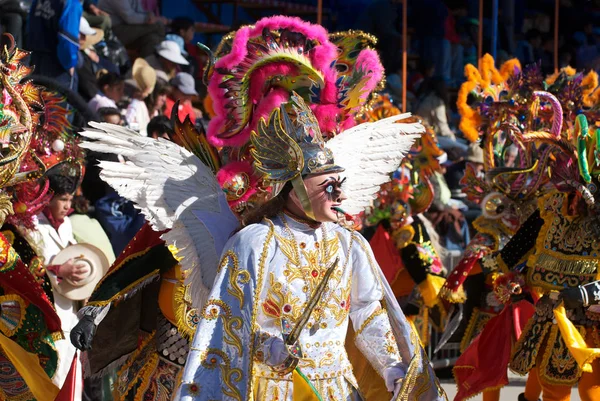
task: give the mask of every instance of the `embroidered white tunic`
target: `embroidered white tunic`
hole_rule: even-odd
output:
[[[378,374],[388,381],[411,374],[417,376],[425,372],[427,385],[424,392],[427,400],[444,399],[428,364],[423,362],[423,353],[404,318],[404,331],[392,329],[387,311],[382,304],[385,284],[366,241],[359,233],[349,231],[334,223],[326,223],[316,230],[285,215],[247,227],[232,237],[226,246],[212,293],[203,311],[186,366],[181,391],[182,400],[292,400],[292,373],[284,374],[270,363],[275,342],[281,343],[283,318],[293,327],[304,311],[308,299],[330,265],[338,258],[338,263],[321,298],[299,338],[299,345],[303,354],[298,366],[323,398],[329,400],[359,400],[360,393],[345,346],[349,322],[353,325],[356,346],[368,360]],[[411,393],[415,380],[406,381],[406,394]],[[402,332],[403,341],[397,341],[393,332]],[[416,350],[418,362],[411,355]],[[399,344],[405,348],[404,352],[399,351]]]

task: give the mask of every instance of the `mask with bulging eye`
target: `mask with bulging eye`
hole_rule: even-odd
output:
[[[347,178],[339,179],[330,178],[320,185],[325,188],[324,189],[326,195],[330,201],[333,201],[339,198],[339,197],[343,191],[343,186]]]

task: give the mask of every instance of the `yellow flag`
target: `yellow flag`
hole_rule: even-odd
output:
[[[592,369],[591,362],[600,356],[600,349],[596,348],[588,348],[584,338],[570,320],[567,318],[565,309],[563,304],[561,304],[554,309],[554,315],[559,329],[563,339],[572,356],[573,356],[582,370],[588,373],[592,373]]]
[[[30,353],[26,351],[14,341],[0,333],[0,347],[3,353],[13,364],[18,372],[24,379],[31,392],[37,401],[54,401],[59,391],[59,389],[54,384],[40,365],[37,355]]]
[[[308,378],[297,368],[293,372],[293,401],[323,401],[321,397]]]

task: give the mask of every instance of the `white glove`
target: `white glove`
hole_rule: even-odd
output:
[[[267,352],[266,353],[264,363],[272,367],[281,365],[290,355],[286,346],[282,338],[276,337],[271,337],[264,342],[264,348]]]
[[[399,390],[399,383],[395,383],[399,380],[397,379],[402,379],[405,375],[405,371],[398,366],[391,366],[393,367],[386,368],[383,372],[383,376],[386,386],[387,390],[390,392]]]
[[[392,401],[395,401],[397,398],[399,394],[400,390],[402,386],[402,382],[397,382],[399,383],[396,383],[393,395]]]

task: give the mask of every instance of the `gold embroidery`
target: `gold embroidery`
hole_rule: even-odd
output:
[[[18,255],[12,246],[6,241],[2,240],[0,243],[0,272],[8,271],[13,269],[17,263]]]
[[[376,311],[369,316],[362,324],[355,334],[355,337],[358,337],[374,319],[378,316],[384,314],[387,316],[387,311],[386,313],[385,309],[381,308]]]
[[[582,284],[594,279],[593,274],[598,271],[598,251],[600,247],[600,243],[593,232],[596,221],[590,216],[570,216],[568,212],[568,201],[565,194],[559,193],[550,195],[541,199],[539,209],[544,222],[535,244],[536,252],[528,258],[528,279],[533,281],[532,285],[540,287],[546,290],[563,289],[564,284],[571,286]]]
[[[237,256],[233,251],[229,250],[224,255],[220,264],[219,270],[229,265],[229,285],[227,292],[234,297],[240,302],[240,308],[243,308],[244,302],[244,296],[239,284],[247,284],[250,280],[250,275],[248,271],[239,269],[239,262]]]
[[[173,302],[176,321],[175,323],[180,333],[190,341],[193,337],[197,326],[199,322],[198,310],[192,307],[192,303],[190,293],[190,285],[183,285],[183,279],[178,279],[178,283],[175,285],[175,289],[173,293]],[[178,269],[181,267],[177,266],[173,269]]]
[[[336,321],[336,327],[338,327],[344,323],[349,313],[350,306],[351,285],[351,280],[348,280],[347,288],[343,288],[338,291],[332,291],[332,301],[328,305],[329,310],[333,316]]]
[[[309,358],[301,358],[298,363],[298,367],[302,369],[313,368],[317,368],[317,364],[316,363],[313,359]]]
[[[214,320],[221,317],[223,321],[223,329],[225,333],[224,340],[226,343],[236,347],[240,356],[242,353],[242,343],[240,337],[235,332],[235,330],[240,330],[243,324],[242,319],[237,316],[232,316],[230,307],[226,303],[220,300],[213,299],[208,301],[202,314],[203,319]]]
[[[322,245],[315,244],[316,250],[308,250],[298,245],[293,233],[287,224],[285,216],[280,215],[284,228],[287,233],[288,238],[275,234],[281,249],[288,259],[288,263],[284,272],[288,281],[299,279],[304,280],[303,291],[309,296],[319,284],[327,268],[338,254],[340,249],[338,233],[335,233],[333,239],[327,239],[324,225],[320,227],[323,231],[322,238]],[[340,284],[349,261],[355,235],[352,235],[344,264],[341,268],[338,266],[334,271],[323,295],[312,315],[314,322],[309,322],[306,327],[310,328],[315,324],[320,324],[321,328],[326,328],[326,323],[320,323],[328,309],[334,314],[340,307],[331,308],[330,302],[335,290]],[[300,252],[308,264],[302,267]]]
[[[388,354],[395,355],[400,355],[396,339],[391,330],[388,330],[385,335],[384,348]]]
[[[303,248],[300,255],[294,238],[288,238],[275,234],[277,240],[281,250],[288,260],[290,266],[285,266],[288,273],[286,277],[289,282],[299,279],[304,280],[306,287],[306,293],[311,294],[318,285],[325,272],[327,267],[333,262],[339,251],[339,240],[337,236],[331,239],[323,239],[323,245],[316,249],[307,250]],[[340,269],[336,269],[334,273],[334,277],[339,279],[341,275]],[[302,262],[301,255],[306,259],[307,265],[302,266]]]
[[[265,222],[270,226],[259,258],[259,262],[256,273],[257,277],[257,282],[254,290],[253,299],[255,300],[259,299],[259,295],[263,285],[264,274],[264,270],[268,254],[269,246],[274,234],[274,224],[269,219],[265,219]],[[249,355],[250,355],[248,372],[253,372],[253,368],[256,334],[257,336],[256,327],[256,321],[259,304],[259,302],[253,302],[251,325],[252,332],[251,337]],[[248,386],[246,393],[247,393],[247,401],[252,400],[254,380],[250,380]]]
[[[431,385],[431,379],[429,370],[422,360],[421,350],[417,333],[413,329],[410,332],[410,339],[414,350],[414,354],[408,368],[406,375],[403,380],[399,395],[395,400],[404,401],[409,401],[409,399],[419,399],[420,395],[428,391]],[[423,372],[421,373],[417,372],[423,367]],[[415,388],[418,384],[421,387]]]
[[[324,357],[320,359],[318,366],[320,366],[319,367],[330,366],[334,364],[334,355],[331,351],[327,351],[329,352],[326,352]]]
[[[26,311],[26,305],[24,300],[19,295],[13,294],[9,294],[0,296],[0,302],[3,319],[0,320],[0,332],[4,333],[5,336],[10,337],[12,336],[22,327]]]
[[[230,364],[230,360],[226,354],[220,349],[209,349],[202,352],[200,356],[202,366],[207,369],[213,370],[218,367],[221,372],[221,379],[226,388],[221,387],[223,394],[236,400],[241,401],[242,397],[240,391],[234,383],[238,383],[242,380],[243,376],[242,370],[237,368],[231,368]],[[222,363],[218,363],[220,357]]]
[[[263,311],[267,316],[277,319],[280,326],[281,322],[280,318],[284,315],[288,316],[290,321],[294,322],[301,316],[300,299],[297,297],[293,297],[290,292],[283,292],[283,284],[277,281],[273,272],[269,272],[269,287],[266,300],[262,304]]]

